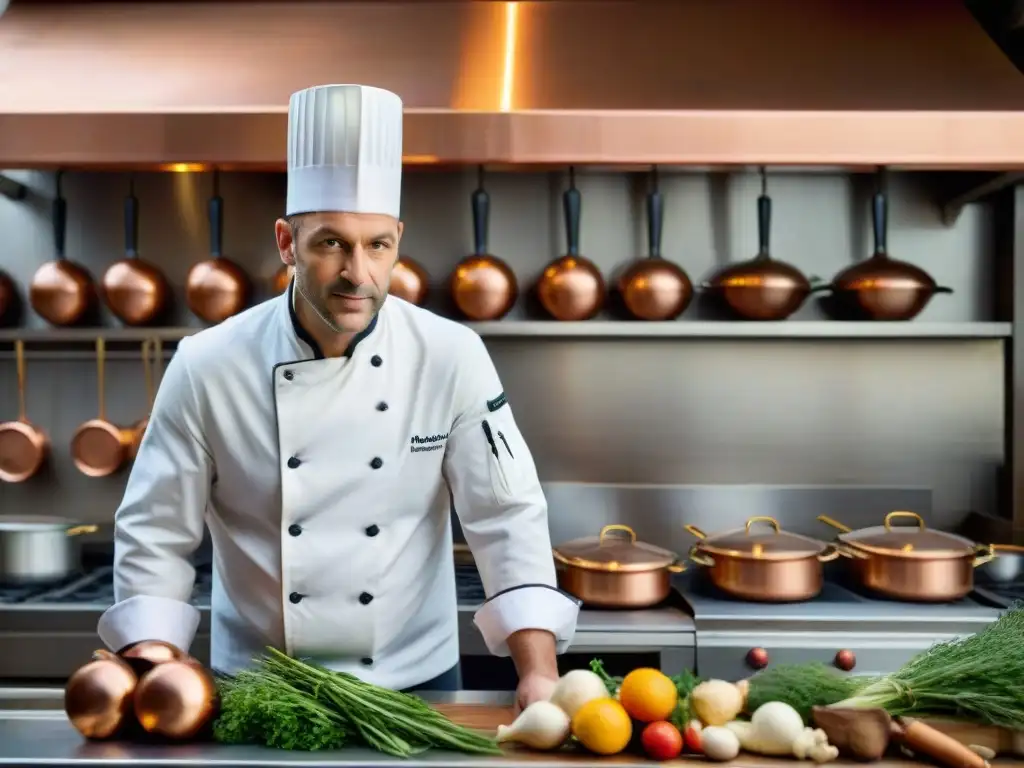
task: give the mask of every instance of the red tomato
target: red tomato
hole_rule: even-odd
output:
[[[646,754],[653,760],[669,760],[679,756],[683,748],[683,737],[675,726],[665,720],[651,723],[644,728],[642,735],[642,745]]]
[[[702,741],[702,723],[698,720],[691,720],[687,726],[683,734],[685,744],[687,749],[693,753],[703,754]]]

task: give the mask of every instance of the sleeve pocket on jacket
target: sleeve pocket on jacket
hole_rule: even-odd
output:
[[[515,500],[530,486],[530,479],[534,474],[530,455],[514,421],[509,415],[510,411],[506,408],[504,413],[491,413],[482,423],[481,445],[488,453],[491,486],[497,500],[501,502]]]

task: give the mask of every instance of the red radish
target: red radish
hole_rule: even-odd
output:
[[[703,754],[702,737],[702,723],[695,719],[690,721],[684,731],[683,736],[686,748],[690,751],[699,754]]]
[[[668,721],[657,721],[647,725],[642,732],[641,741],[644,751],[652,760],[669,760],[678,757],[682,751],[684,740],[678,729]]]

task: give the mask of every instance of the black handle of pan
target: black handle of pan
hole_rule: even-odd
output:
[[[471,196],[471,202],[474,237],[474,254],[481,255],[487,253],[490,201],[489,195],[484,186],[484,169],[481,165],[478,170],[478,186]]]
[[[62,194],[62,171],[58,171],[56,175],[55,188],[55,197],[52,204],[52,224],[56,259],[65,260],[67,211],[66,201]]]
[[[216,259],[221,257],[222,253],[223,221],[223,200],[219,194],[219,179],[216,170],[214,176],[214,190],[208,206],[208,210],[210,233],[210,246],[211,256]]]
[[[124,202],[125,253],[130,258],[136,258],[138,254],[138,221],[139,217],[138,206],[138,201],[134,191],[134,175],[129,180],[129,192]]]
[[[884,186],[884,171],[880,171],[878,175],[878,186],[872,200],[872,216],[875,253],[883,255],[887,254],[887,198]]]
[[[657,166],[653,166],[651,173],[651,188],[647,197],[648,245],[649,257],[653,259],[661,258],[662,252],[661,248],[662,242],[664,205],[662,196],[659,189]]]
[[[759,256],[766,257],[770,254],[770,240],[772,205],[771,199],[767,193],[766,169],[762,166],[760,171],[761,177],[761,193],[757,200]]]
[[[565,222],[567,242],[567,255],[574,256],[580,255],[579,245],[581,210],[581,195],[575,184],[575,168],[569,167],[569,187],[563,194],[563,209]]]

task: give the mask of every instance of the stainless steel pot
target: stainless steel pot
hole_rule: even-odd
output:
[[[94,525],[79,525],[74,521],[59,517],[39,516],[0,516],[0,581],[14,584],[58,581],[78,571],[80,564],[79,553],[75,536],[97,532],[98,527]]]

